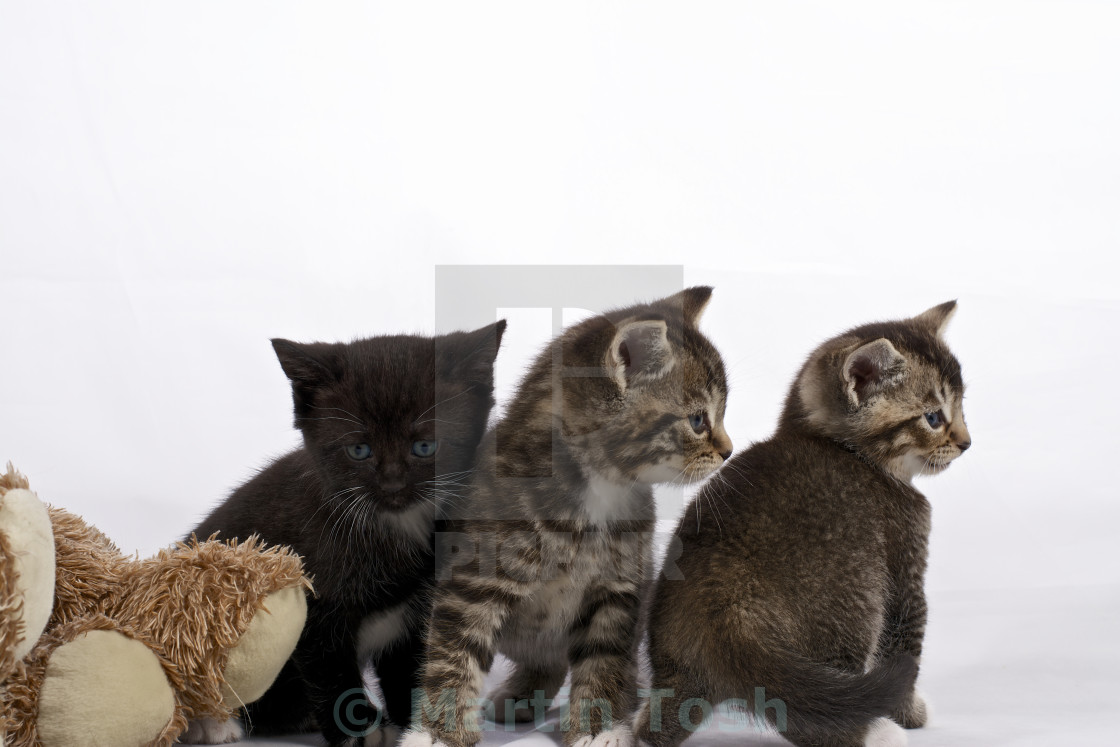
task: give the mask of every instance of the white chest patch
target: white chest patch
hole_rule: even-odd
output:
[[[362,622],[357,635],[357,651],[359,664],[363,665],[368,658],[380,652],[402,637],[407,630],[411,611],[407,603],[403,603],[395,607],[367,616]]]
[[[408,540],[421,544],[427,544],[433,531],[434,514],[435,508],[429,503],[425,502],[401,512],[386,512],[383,516],[383,520],[392,531],[403,536]]]
[[[604,527],[608,522],[620,519],[633,518],[632,513],[636,483],[619,483],[596,475],[591,477],[582,497],[584,508],[590,521],[594,524]]]

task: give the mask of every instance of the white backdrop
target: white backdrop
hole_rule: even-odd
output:
[[[949,337],[964,366],[974,448],[944,475],[921,482],[935,509],[929,588],[963,616],[933,621],[930,644],[956,651],[961,670],[943,671],[947,692],[967,669],[995,672],[1010,659],[953,645],[939,630],[972,630],[965,599],[1017,599],[994,607],[994,632],[1031,627],[1014,604],[1047,616],[1045,640],[1006,657],[1054,656],[1054,668],[1084,660],[1076,686],[1117,691],[1118,650],[1101,627],[1089,636],[1070,633],[1086,619],[1116,623],[1120,600],[1117,491],[1112,481],[1120,400],[1114,394],[1120,307],[1120,5],[1079,0],[915,3],[568,2],[558,3],[27,2],[0,0],[0,460],[14,460],[44,499],[84,514],[127,549],[148,553],[178,537],[256,467],[295,444],[287,385],[268,343],[270,337],[341,340],[374,333],[434,330],[434,267],[449,264],[682,264],[686,282],[717,286],[703,326],[725,355],[733,379],[727,425],[738,449],[770,432],[790,377],[815,343],[856,322],[913,314],[951,297],[961,300]],[[547,315],[517,310],[498,366],[501,404],[526,360],[549,335]],[[1083,705],[1092,720],[1120,707],[1112,696]],[[975,729],[961,727],[946,744],[964,744]],[[1080,744],[1114,744],[1095,731]]]

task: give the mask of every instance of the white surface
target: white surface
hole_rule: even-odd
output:
[[[0,1],[0,330],[0,460],[13,459],[43,498],[82,513],[125,547],[146,554],[178,537],[258,465],[294,444],[288,390],[267,338],[340,339],[381,332],[433,330],[433,268],[458,263],[653,263],[683,265],[686,281],[718,287],[702,325],[725,353],[733,380],[727,427],[738,449],[770,432],[791,374],[814,343],[855,322],[910,314],[955,296],[962,307],[948,334],[970,383],[966,409],[975,447],[944,475],[921,484],[936,506],[929,586],[935,593],[1010,594],[1025,620],[1049,620],[1045,647],[1014,646],[1020,628],[976,651],[971,632],[989,623],[974,606],[935,605],[950,652],[970,652],[945,693],[931,692],[946,729],[1000,724],[988,744],[1027,744],[1032,723],[1087,730],[1080,743],[1112,744],[1101,689],[1117,691],[1103,629],[1063,642],[1061,630],[1078,630],[1082,614],[1114,615],[1115,594],[1081,613],[1062,601],[1120,584],[1116,545],[1120,511],[1112,476],[1120,401],[1114,394],[1120,307],[1120,97],[1120,5],[1080,0],[910,3],[541,3],[49,2]],[[549,313],[512,312],[509,344],[498,359],[502,401],[526,358],[549,334]],[[1070,684],[1077,719],[1057,694],[1024,677],[1043,662],[1040,676]],[[993,684],[992,708],[952,695],[985,680]],[[1037,658],[1076,645],[1079,656]]]
[[[1102,747],[1116,745],[1114,721],[1120,710],[1120,688],[1116,688],[1120,651],[1113,639],[1120,626],[1120,585],[1068,589],[941,592],[930,597],[930,625],[919,686],[932,706],[932,720],[926,728],[906,732],[913,747],[1055,747],[1059,745]],[[721,731],[718,725],[712,731],[702,727],[684,744],[699,747],[703,745],[777,747],[790,744],[776,735],[753,730]],[[533,733],[532,725],[524,725],[513,735],[497,730],[486,733],[483,744],[517,743],[521,747],[547,747],[562,743],[558,734]],[[264,745],[317,744],[312,736],[287,739],[251,739],[250,743]],[[501,681],[501,660],[489,679],[487,689]],[[555,711],[547,723],[556,723]]]

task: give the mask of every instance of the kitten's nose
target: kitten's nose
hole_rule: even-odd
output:
[[[731,440],[721,424],[712,432],[712,445],[716,451],[722,458],[725,462],[732,454],[733,445]]]
[[[405,485],[405,481],[402,479],[393,479],[391,480],[384,480],[380,482],[379,486],[382,493],[387,494],[392,494],[400,491]]]
[[[968,449],[972,445],[970,440],[965,441],[957,442],[956,444],[959,449],[962,453]]]

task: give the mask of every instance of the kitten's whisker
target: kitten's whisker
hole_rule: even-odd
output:
[[[470,474],[462,474],[464,475],[450,476],[437,476],[422,482],[449,482],[462,483],[470,478]]]
[[[701,495],[704,496],[713,512],[713,515],[717,524],[717,529],[721,535],[722,534],[721,515],[717,508],[711,495],[710,496],[711,491],[701,491]]]
[[[468,484],[455,482],[440,482],[430,481],[432,482],[417,483],[417,487],[434,487],[461,490],[466,490],[470,487]]]
[[[328,443],[333,445],[343,440],[347,436],[354,434],[361,434],[366,432],[364,429],[362,430],[355,430],[341,434],[337,437],[327,442]]]
[[[328,517],[325,523],[324,529],[338,511],[342,509],[342,514],[339,518],[331,527],[331,531],[328,535],[328,544],[332,542],[334,537],[337,532],[340,525],[345,521],[345,517],[350,511],[362,498],[365,494],[364,493],[350,498],[338,501],[335,508]],[[319,537],[321,541],[322,530]]]
[[[326,497],[321,501],[319,506],[308,519],[301,531],[306,530],[307,527],[314,518],[326,505],[337,504],[337,499],[341,496],[361,489],[361,485],[341,490],[328,497]]]
[[[462,470],[439,473],[435,476],[436,478],[445,477],[450,477],[464,475],[468,475],[473,473],[478,470],[473,468]]]
[[[347,535],[347,554],[356,557],[360,556],[355,550],[355,545],[353,539],[354,532],[360,529],[364,532],[368,514],[372,510],[368,501],[361,501],[359,507],[350,523],[350,528]],[[360,541],[362,532],[359,530],[359,539]]]
[[[742,468],[738,465],[732,464],[730,462],[725,462],[722,469],[725,469],[730,471],[745,482],[751,487],[755,487],[749,479],[746,474],[746,469]]]
[[[312,417],[302,416],[295,419],[301,421],[335,420],[346,422],[363,427],[365,427],[364,423],[347,418],[335,416]]]
[[[353,418],[356,424],[363,425],[361,418],[350,411],[337,407],[328,407],[312,405],[312,409],[325,410],[333,410],[341,412]]]
[[[475,388],[473,385],[463,391],[434,404],[419,415],[417,421],[429,412],[439,406],[466,394]],[[415,420],[413,424],[417,423]]]
[[[364,498],[368,495],[364,493],[349,501],[349,507],[338,522],[338,526],[340,530],[345,527],[347,540],[345,545],[349,546],[349,538],[354,526],[353,515],[360,511],[364,503]],[[338,531],[338,539],[342,539],[342,531]],[[351,553],[347,553],[349,558]]]

